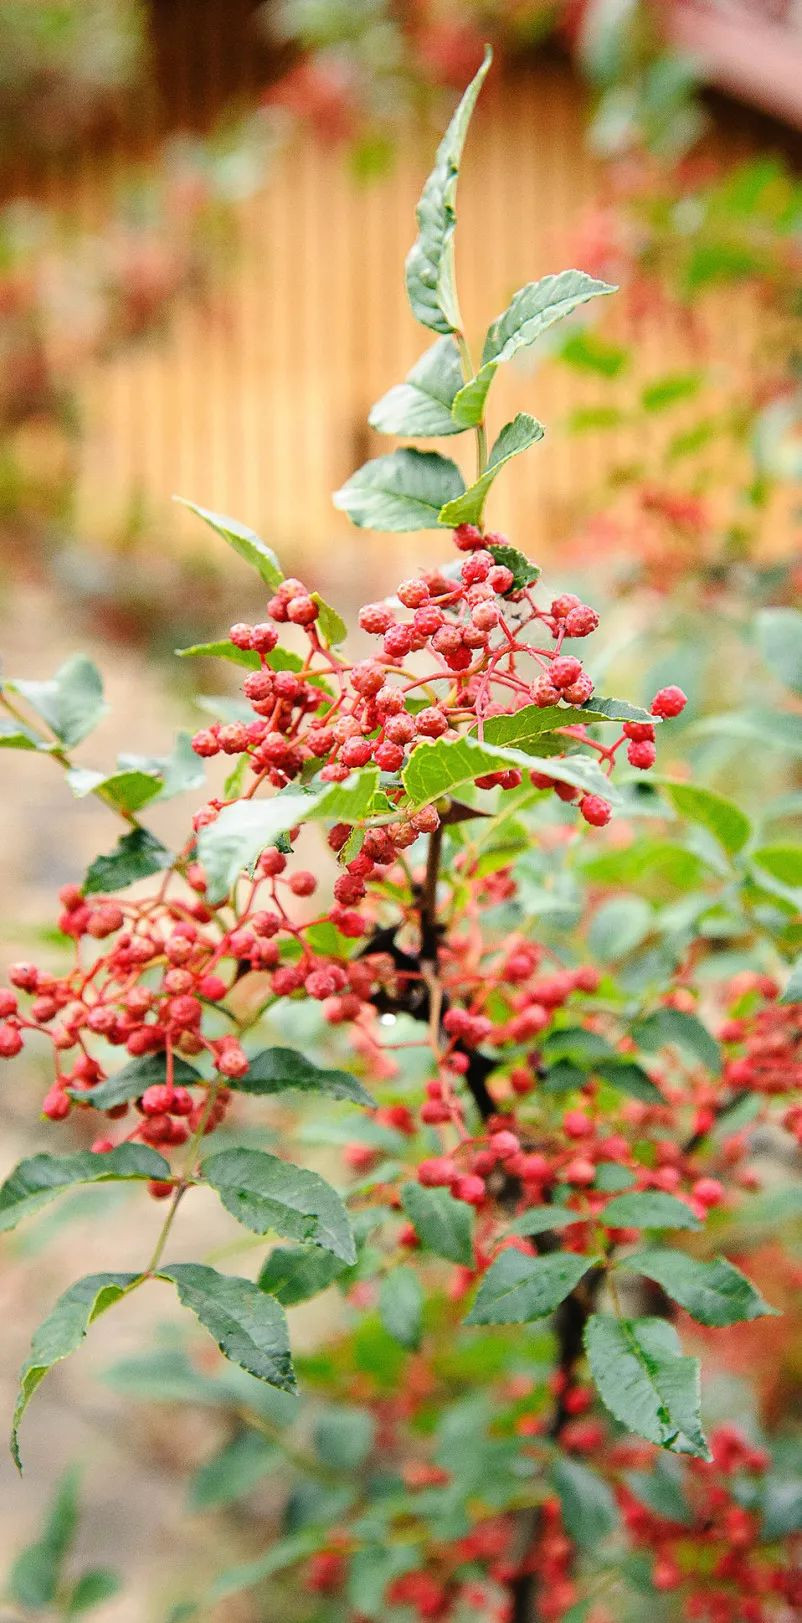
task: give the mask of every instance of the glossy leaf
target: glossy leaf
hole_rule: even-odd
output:
[[[24,1218],[33,1214],[70,1187],[82,1184],[124,1180],[168,1179],[171,1175],[169,1163],[151,1147],[132,1143],[121,1145],[105,1154],[86,1151],[64,1156],[56,1156],[43,1152],[20,1162],[0,1188],[0,1232],[11,1230]]]
[[[182,497],[175,497],[177,501],[194,513],[213,529],[249,564],[256,569],[264,583],[274,591],[284,578],[280,564],[273,550],[252,530],[238,521],[200,506]]]
[[[174,1282],[182,1305],[190,1309],[210,1333],[226,1358],[252,1375],[283,1391],[295,1393],[296,1383],[290,1356],[286,1319],[280,1304],[249,1280],[221,1274],[211,1267],[192,1262],[161,1267],[159,1276]]]
[[[456,197],[459,166],[470,120],[483,82],[492,60],[492,52],[487,48],[483,62],[464,94],[438,147],[434,167],[426,182],[416,211],[419,235],[406,260],[406,286],[413,313],[424,326],[441,333],[449,333],[459,328],[460,321],[453,276],[451,245],[456,223]]]
[[[487,496],[495,479],[501,470],[511,459],[525,451],[544,436],[545,431],[542,424],[526,413],[520,413],[503,427],[490,451],[486,470],[476,482],[455,499],[449,500],[443,507],[439,516],[440,522],[453,527],[465,523],[480,524]]]
[[[529,1322],[549,1315],[576,1286],[596,1259],[567,1252],[535,1257],[528,1256],[515,1249],[501,1251],[483,1277],[474,1303],[464,1322],[468,1324],[492,1324]]]
[[[654,1248],[629,1255],[620,1265],[626,1269],[644,1274],[655,1282],[694,1318],[705,1325],[721,1327],[773,1314],[777,1311],[767,1304],[759,1292],[739,1269],[721,1257],[711,1261],[702,1261],[670,1248]]]
[[[660,1318],[621,1319],[596,1313],[589,1319],[585,1334],[585,1346],[592,1376],[603,1402],[617,1420],[629,1430],[666,1449],[706,1459],[711,1457],[701,1428],[699,1369],[698,1360],[682,1355],[679,1339],[673,1326]]]
[[[292,1090],[315,1094],[322,1094],[375,1109],[376,1101],[357,1078],[350,1073],[339,1069],[319,1067],[298,1051],[281,1047],[261,1050],[251,1058],[247,1073],[232,1084],[240,1091],[263,1095],[277,1094]]]
[[[405,448],[369,461],[359,468],[332,497],[335,507],[346,512],[355,525],[385,532],[406,532],[437,528],[445,521],[441,519],[442,509],[464,493],[464,480],[455,463],[435,452],[423,452]]]
[[[371,427],[380,432],[412,438],[449,436],[463,432],[462,426],[454,422],[451,413],[452,402],[463,381],[459,354],[454,340],[449,336],[439,340],[425,352],[408,373],[404,383],[394,386],[373,406],[368,419]]]
[[[324,1179],[315,1173],[257,1149],[231,1148],[207,1156],[201,1165],[204,1176],[217,1192],[226,1208],[242,1224],[260,1235],[272,1231],[288,1238],[317,1245],[349,1264],[356,1260],[356,1252],[347,1212],[338,1195]]]

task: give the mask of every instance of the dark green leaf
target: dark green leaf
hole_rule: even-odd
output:
[[[585,1334],[585,1345],[594,1382],[605,1405],[623,1426],[663,1448],[705,1459],[711,1458],[700,1424],[699,1360],[682,1355],[677,1331],[670,1324],[659,1318],[622,1319],[596,1314],[589,1319]]]
[[[214,1339],[226,1358],[252,1375],[284,1391],[295,1393],[296,1383],[291,1361],[285,1315],[279,1303],[249,1280],[220,1274],[215,1269],[201,1264],[185,1263],[162,1266],[160,1276],[175,1282],[181,1304],[192,1310]]]
[[[665,1103],[664,1096],[642,1067],[633,1061],[617,1058],[613,1060],[603,1060],[593,1064],[593,1071],[611,1086],[628,1095],[648,1103]]]
[[[374,1443],[375,1425],[372,1415],[367,1410],[351,1407],[340,1407],[325,1412],[318,1421],[314,1433],[316,1451],[325,1464],[332,1468],[349,1472],[357,1470],[365,1461]]]
[[[544,436],[545,431],[542,424],[526,413],[520,413],[502,428],[490,452],[486,469],[476,482],[454,499],[447,500],[439,515],[440,523],[455,527],[464,523],[480,524],[488,492],[499,472],[511,459],[525,451]]]
[[[371,426],[378,431],[410,438],[448,436],[464,431],[451,417],[451,404],[463,381],[458,350],[452,337],[446,337],[437,341],[412,367],[404,383],[393,387],[373,406],[368,419]]]
[[[282,583],[283,573],[275,553],[259,537],[253,530],[233,519],[204,508],[184,498],[174,498],[207,523],[249,564],[255,568],[266,585],[274,590]]]
[[[356,526],[388,532],[403,532],[438,528],[444,521],[440,515],[446,505],[461,496],[465,487],[461,473],[452,461],[435,452],[421,452],[414,449],[402,449],[369,461],[359,468],[333,496],[334,507],[346,512]]]
[[[95,665],[83,655],[75,655],[63,664],[52,679],[41,681],[16,680],[8,683],[9,688],[21,695],[36,713],[45,721],[61,744],[69,749],[81,742],[93,729],[108,709],[103,696],[102,678]]]
[[[244,1077],[236,1079],[234,1085],[240,1091],[264,1095],[280,1093],[290,1090],[324,1094],[336,1099],[345,1100],[375,1109],[376,1100],[351,1073],[337,1069],[326,1069],[319,1067],[296,1050],[277,1047],[263,1050],[251,1058],[248,1071]]]
[[[597,1259],[567,1252],[535,1257],[528,1256],[515,1249],[506,1249],[498,1255],[484,1276],[472,1308],[465,1320],[465,1324],[522,1323],[548,1316],[573,1289]]]
[[[65,1190],[78,1184],[135,1179],[165,1179],[171,1176],[170,1164],[157,1152],[146,1145],[123,1144],[105,1153],[82,1152],[60,1157],[43,1152],[20,1162],[0,1188],[0,1233],[15,1228],[18,1222],[37,1211]]]
[[[519,591],[536,582],[540,578],[541,570],[516,548],[503,544],[491,544],[487,549],[491,554],[496,564],[510,569],[514,577],[511,591]]]
[[[394,1268],[382,1279],[379,1296],[379,1310],[382,1323],[387,1333],[403,1346],[414,1349],[420,1344],[422,1329],[423,1295],[421,1283],[414,1269],[402,1266]]]
[[[629,1192],[618,1196],[608,1203],[600,1217],[605,1226],[625,1228],[686,1229],[695,1230],[701,1228],[701,1223],[684,1200],[658,1190],[640,1192]]]
[[[149,1086],[165,1083],[167,1071],[166,1055],[153,1053],[133,1059],[118,1072],[90,1090],[71,1089],[69,1094],[79,1100],[91,1104],[93,1108],[105,1110],[142,1095]],[[199,1071],[179,1056],[173,1056],[173,1079],[176,1085],[192,1086],[201,1081]]]
[[[289,1247],[275,1247],[267,1258],[258,1275],[258,1287],[274,1296],[285,1308],[310,1299],[326,1289],[344,1270],[344,1264],[330,1252],[314,1246],[297,1245]]]
[[[474,1216],[471,1208],[453,1197],[446,1188],[424,1188],[420,1183],[409,1181],[402,1186],[401,1197],[404,1210],[412,1223],[423,1245],[437,1255],[455,1263],[470,1267],[474,1264],[473,1234]]]
[[[671,1248],[654,1248],[629,1255],[620,1266],[644,1274],[658,1284],[693,1317],[706,1325],[720,1327],[773,1314],[777,1311],[767,1304],[760,1293],[743,1273],[723,1258],[703,1262]]]
[[[530,1208],[518,1216],[509,1226],[507,1233],[517,1235],[530,1236],[556,1229],[560,1229],[583,1220],[579,1213],[557,1206],[544,1205]]]
[[[291,1239],[316,1244],[351,1265],[356,1259],[356,1252],[347,1212],[340,1198],[326,1181],[317,1174],[257,1149],[230,1148],[206,1157],[202,1165],[204,1175],[234,1217],[255,1233],[264,1234],[271,1230]]]
[[[34,1333],[30,1355],[20,1374],[20,1389],[14,1413],[10,1449],[17,1465],[21,1469],[18,1441],[18,1429],[29,1400],[44,1377],[54,1364],[64,1359],[77,1349],[93,1321],[121,1298],[141,1276],[135,1274],[100,1273],[84,1277],[72,1285],[59,1299],[52,1312]]]
[[[551,1478],[560,1499],[564,1526],[568,1535],[580,1548],[594,1550],[614,1529],[618,1520],[615,1501],[608,1485],[597,1473],[577,1461],[564,1456],[555,1460],[551,1468]]]
[[[413,313],[422,324],[439,333],[451,333],[461,326],[453,276],[451,244],[456,224],[456,195],[460,160],[470,120],[483,82],[492,60],[492,52],[487,48],[483,62],[464,94],[438,147],[434,167],[426,182],[416,211],[419,233],[406,261],[406,286]]]
[[[172,866],[173,856],[159,839],[143,828],[137,828],[122,836],[110,853],[97,857],[89,866],[83,884],[86,894],[111,893]]]
[[[721,1069],[721,1051],[719,1045],[696,1016],[684,1011],[668,1008],[662,1008],[645,1018],[634,1023],[631,1029],[632,1038],[638,1046],[650,1052],[656,1051],[666,1046],[675,1046],[684,1050],[712,1071],[717,1072]]]
[[[118,1594],[122,1586],[120,1577],[111,1568],[92,1568],[81,1575],[75,1583],[67,1600],[65,1614],[67,1618],[79,1617]]]

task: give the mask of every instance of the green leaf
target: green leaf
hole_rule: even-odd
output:
[[[802,888],[802,844],[778,843],[761,847],[752,853],[752,860],[756,867],[765,871],[775,880],[793,890]]]
[[[414,438],[450,436],[462,432],[462,426],[454,422],[451,413],[452,402],[463,381],[458,349],[451,336],[439,340],[417,361],[408,374],[404,383],[394,386],[373,406],[368,419],[370,426],[380,432]]]
[[[542,571],[515,547],[500,543],[491,545],[487,548],[497,565],[509,568],[514,577],[511,591],[518,591],[537,582]]]
[[[641,1192],[629,1192],[618,1196],[608,1203],[600,1217],[605,1227],[672,1229],[698,1230],[702,1225],[685,1201],[662,1191],[653,1190]]]
[[[332,1253],[348,1265],[356,1261],[356,1251],[346,1208],[332,1187],[319,1175],[257,1149],[231,1148],[207,1156],[202,1163],[202,1173],[219,1195],[226,1209],[242,1224],[258,1234],[274,1231],[290,1239],[312,1243]]]
[[[118,1594],[122,1586],[120,1578],[111,1568],[94,1568],[88,1570],[78,1578],[71,1591],[66,1603],[65,1614],[67,1618],[79,1617]]]
[[[335,507],[346,512],[355,525],[385,532],[401,532],[431,529],[441,526],[441,509],[464,493],[464,480],[455,463],[435,452],[423,452],[405,448],[369,461],[359,468],[332,497]]]
[[[0,748],[13,748],[25,750],[38,750],[46,752],[54,747],[47,744],[37,736],[35,732],[27,726],[12,719],[0,718]]]
[[[170,1164],[157,1152],[146,1145],[123,1144],[105,1153],[81,1152],[61,1157],[42,1152],[20,1162],[0,1188],[0,1232],[6,1232],[16,1227],[19,1221],[39,1210],[65,1190],[78,1184],[135,1179],[165,1179],[171,1176]]]
[[[10,1597],[21,1606],[36,1610],[48,1608],[55,1602],[62,1579],[63,1565],[75,1539],[78,1520],[78,1473],[73,1467],[62,1476],[49,1507],[40,1536],[16,1557],[7,1580]]]
[[[82,887],[86,894],[110,893],[123,889],[135,882],[171,867],[174,858],[160,840],[144,828],[137,828],[122,836],[110,853],[97,857],[89,866]]]
[[[20,1389],[13,1417],[11,1451],[18,1469],[22,1470],[18,1444],[19,1425],[32,1395],[50,1369],[77,1349],[94,1320],[118,1301],[140,1278],[138,1274],[98,1273],[75,1282],[59,1299],[52,1312],[36,1330],[32,1339],[31,1352],[20,1373]]]
[[[530,1236],[562,1228],[583,1220],[579,1214],[569,1209],[557,1206],[544,1205],[529,1208],[517,1217],[509,1226],[507,1233],[511,1235]]]
[[[643,1019],[634,1022],[631,1028],[631,1035],[636,1044],[649,1052],[657,1051],[667,1046],[675,1046],[685,1050],[694,1058],[714,1072],[720,1071],[722,1059],[720,1046],[697,1017],[691,1013],[669,1008],[661,1008]]]
[[[542,424],[526,413],[520,413],[502,428],[490,452],[486,470],[474,484],[454,499],[447,501],[440,511],[439,522],[454,527],[464,523],[480,524],[486,498],[495,479],[505,464],[544,437],[545,430]]]
[[[789,607],[763,609],[756,617],[756,629],[758,645],[766,665],[785,685],[798,693],[802,693],[802,611]]]
[[[249,669],[259,669],[261,665],[260,655],[253,650],[240,648],[228,639],[220,639],[214,641],[192,645],[174,650],[177,656],[183,658],[193,657],[210,658],[222,658]]]
[[[750,821],[735,803],[720,794],[699,786],[662,779],[661,784],[678,814],[706,828],[719,842],[728,853],[732,855],[740,851],[749,839],[752,829]]]
[[[281,1450],[256,1431],[244,1430],[229,1440],[194,1473],[189,1486],[188,1501],[189,1508],[194,1511],[214,1509],[228,1505],[251,1492],[266,1475],[273,1474],[282,1462]]]
[[[407,291],[412,310],[417,320],[434,331],[446,334],[459,329],[461,324],[454,283],[451,245],[456,223],[456,196],[460,161],[469,124],[482,84],[492,61],[492,52],[487,47],[483,62],[464,94],[438,147],[434,167],[425,184],[416,212],[419,234],[407,258],[405,271]]]
[[[286,1307],[311,1299],[330,1286],[346,1267],[338,1257],[315,1246],[296,1245],[289,1247],[275,1247],[265,1261],[258,1276],[258,1287],[274,1297]]]
[[[161,793],[162,785],[159,775],[138,770],[120,770],[109,774],[82,767],[69,769],[66,775],[69,786],[76,798],[83,798],[94,793],[102,793],[103,798],[112,802],[123,811],[135,813]]]
[[[587,327],[572,332],[559,351],[559,359],[578,370],[589,372],[608,378],[616,377],[629,365],[630,355],[628,350],[608,342]]]
[[[281,1047],[276,1047],[260,1051],[250,1059],[248,1072],[232,1084],[239,1090],[252,1094],[271,1095],[291,1090],[323,1094],[336,1099],[345,1100],[371,1108],[376,1108],[376,1101],[357,1078],[347,1071],[319,1067],[298,1051]]]
[[[551,1467],[551,1478],[561,1502],[563,1522],[568,1535],[580,1548],[594,1550],[616,1528],[618,1517],[614,1498],[606,1482],[595,1471],[566,1456],[555,1459]]]
[[[642,943],[654,927],[654,916],[651,906],[641,897],[621,895],[602,902],[592,916],[588,931],[588,944],[595,957],[603,961],[616,960],[626,956]]]
[[[463,1266],[472,1267],[474,1262],[473,1232],[474,1216],[472,1209],[463,1202],[457,1200],[445,1188],[424,1188],[420,1183],[409,1181],[401,1187],[401,1198],[404,1211],[412,1223],[423,1245],[436,1255]]]
[[[270,1577],[294,1566],[314,1553],[321,1546],[321,1528],[314,1527],[302,1529],[276,1541],[261,1555],[250,1561],[224,1571],[215,1581],[207,1598],[210,1605],[218,1603],[232,1595],[253,1587]]]
[[[682,1355],[679,1339],[673,1326],[659,1318],[620,1319],[596,1313],[589,1319],[585,1334],[585,1346],[592,1376],[603,1402],[617,1420],[629,1430],[666,1449],[710,1460],[710,1455],[700,1424],[699,1360]]]
[[[484,345],[481,369],[457,396],[452,409],[455,420],[466,426],[474,426],[482,419],[486,395],[499,364],[510,360],[520,349],[531,346],[547,329],[573,312],[578,306],[592,298],[617,291],[614,287],[577,270],[568,270],[527,284],[516,293],[507,309],[490,325]]]
[[[592,1067],[593,1071],[611,1086],[628,1095],[648,1103],[666,1104],[664,1096],[642,1067],[633,1061],[617,1058],[595,1062]]]
[[[785,1005],[802,1002],[802,956],[800,956],[792,967],[787,983],[778,1001]]]
[[[636,1498],[656,1515],[680,1526],[690,1526],[694,1519],[683,1492],[683,1473],[679,1462],[667,1455],[656,1459],[651,1469],[627,1472],[624,1478],[626,1485]]]
[[[777,1311],[767,1304],[760,1293],[743,1273],[723,1258],[705,1262],[669,1248],[654,1248],[627,1256],[619,1266],[645,1275],[657,1283],[694,1318],[705,1325],[721,1327],[773,1314]]]
[[[371,1414],[363,1409],[352,1407],[341,1407],[324,1413],[317,1423],[314,1435],[315,1447],[319,1456],[329,1467],[351,1473],[358,1469],[366,1460],[373,1445],[375,1433],[375,1423]]]
[[[705,376],[699,372],[667,374],[645,386],[641,392],[641,404],[648,413],[657,413],[667,409],[676,404],[695,397],[701,389]]]
[[[220,1274],[213,1268],[201,1264],[183,1263],[161,1267],[160,1276],[175,1283],[181,1303],[192,1311],[210,1333],[225,1357],[254,1376],[283,1391],[294,1393],[297,1388],[290,1355],[286,1318],[280,1304],[249,1280]]]
[[[93,730],[108,708],[104,700],[102,679],[95,665],[83,655],[75,655],[63,664],[52,679],[45,681],[16,680],[7,682],[8,687],[20,695],[47,724],[64,748],[71,748],[79,743]]]
[[[468,1324],[493,1324],[529,1322],[549,1315],[575,1287],[596,1259],[567,1252],[535,1257],[526,1256],[516,1249],[506,1249],[497,1256],[483,1278],[473,1305],[464,1322]]]
[[[346,640],[348,632],[345,622],[337,611],[317,592],[312,592],[312,599],[318,607],[318,618],[316,624],[324,642],[329,646],[338,646]]]
[[[165,1053],[153,1053],[133,1059],[119,1071],[89,1090],[69,1089],[70,1096],[97,1109],[110,1109],[124,1102],[141,1096],[147,1088],[166,1081],[167,1065]],[[202,1080],[197,1069],[179,1056],[173,1056],[173,1079],[176,1085],[193,1086]]]
[[[249,564],[255,568],[266,585],[274,590],[280,585],[284,577],[280,564],[275,554],[253,530],[233,519],[202,507],[185,498],[176,496],[175,500],[193,512],[213,529]]]
[[[402,775],[404,784],[414,806],[420,806],[454,792],[457,788],[482,776],[514,767],[522,770],[546,773],[557,781],[569,783],[587,793],[601,793],[611,800],[615,800],[615,792],[594,759],[578,754],[559,760],[529,755],[510,747],[498,747],[469,736],[445,739],[419,744],[412,754]]]
[[[411,1267],[394,1267],[382,1280],[379,1295],[379,1311],[382,1324],[389,1335],[403,1346],[414,1350],[419,1346],[422,1332],[423,1292],[417,1273]]]

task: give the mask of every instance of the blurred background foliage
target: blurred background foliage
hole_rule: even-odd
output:
[[[635,699],[678,680],[692,699],[666,767],[734,794],[758,820],[748,860],[735,880],[700,816],[687,836],[650,835],[646,802],[630,871],[590,851],[531,866],[531,910],[541,932],[583,932],[581,900],[589,884],[607,907],[591,950],[625,965],[633,988],[675,961],[701,894],[709,931],[736,969],[800,947],[802,710],[799,636],[802,349],[800,318],[802,98],[779,119],[758,69],[769,25],[802,67],[798,8],[629,0],[272,0],[6,0],[0,10],[0,517],[4,669],[39,676],[92,637],[132,747],[148,748],[203,707],[225,712],[233,692],[204,661],[151,662],[257,611],[258,595],[169,501],[173,490],[246,520],[347,612],[429,554],[430,540],[365,540],[329,507],[329,493],[378,443],[363,425],[372,401],[415,360],[417,343],[399,275],[432,136],[490,37],[503,65],[479,115],[463,186],[462,229],[467,314],[504,302],[517,282],[572,262],[622,287],[597,323],[584,315],[497,385],[511,411],[532,403],[550,427],[541,455],[492,510],[493,523],[606,614],[609,665]],[[280,1401],[155,1324],[148,1355],[115,1359],[107,1383],[137,1400],[120,1437],[78,1373],[66,1423],[58,1397],[32,1432],[32,1474],[5,1522],[9,1617],[179,1620],[199,1578],[230,1569],[203,1615],[239,1620],[334,1617],[330,1605],[269,1584],[285,1545],[265,1547],[266,1526],[304,1544],[304,1528],[346,1514],[373,1441],[371,1418],[352,1401],[394,1385],[402,1365],[377,1320],[344,1330],[336,1351],[343,1393],[316,1347],[320,1308],[295,1309],[308,1352],[300,1373],[321,1400],[287,1447]],[[74,875],[66,847],[94,848],[93,812],[42,792],[41,765],[22,756],[0,814],[9,878],[3,950],[41,938],[52,886]],[[746,1369],[757,1378],[758,1426],[799,1411],[802,1327],[792,1312],[765,1348],[728,1335],[720,1373],[721,1407]],[[756,106],[726,98],[734,78],[715,55],[677,48],[680,12],[752,27]],[[97,1227],[126,1225],[124,1197],[94,1193],[91,1208],[77,1196],[41,1280],[46,1301],[66,1277],[74,1244],[91,1258]],[[474,1340],[456,1346],[444,1316],[438,1369],[453,1391],[465,1390],[465,1427],[482,1430],[469,1398],[474,1360],[492,1357],[512,1415],[518,1352]],[[777,1289],[776,1211],[768,1195],[743,1243]],[[8,1249],[4,1298],[16,1319],[24,1260],[54,1234],[47,1217]],[[20,1081],[6,1108],[9,1165],[31,1142],[30,1089]],[[78,1478],[68,1471],[39,1530],[44,1483],[76,1453],[88,1461],[80,1524]],[[25,1302],[3,1363],[3,1396],[41,1304]],[[326,1123],[276,1119],[275,1130],[332,1143],[343,1129],[335,1114]],[[400,1147],[376,1126],[370,1149],[390,1157]],[[798,1257],[798,1201],[782,1214]],[[105,1565],[115,1546],[126,1587]],[[175,1486],[191,1466],[183,1511]],[[209,1217],[209,1248],[226,1245]],[[780,1282],[790,1305],[798,1276]]]

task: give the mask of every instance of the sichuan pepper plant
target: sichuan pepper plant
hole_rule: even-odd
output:
[[[658,736],[685,705],[679,687],[662,687],[647,710],[598,694],[582,657],[599,615],[572,594],[551,597],[523,552],[484,525],[485,499],[505,464],[544,436],[526,413],[488,436],[486,408],[496,369],[581,303],[615,290],[574,269],[526,285],[489,328],[477,369],[462,331],[453,262],[457,171],[487,58],[449,124],[418,208],[419,235],[406,264],[410,304],[436,341],[370,414],[374,428],[406,438],[469,435],[477,462],[468,477],[441,453],[402,447],[361,467],[334,498],[356,523],[384,531],[444,529],[456,545],[450,561],[402,581],[394,598],[359,611],[371,652],[349,658],[341,617],[241,524],[195,509],[258,572],[269,593],[264,618],[187,653],[222,656],[243,668],[243,713],[180,739],[169,758],[124,756],[106,773],[75,764],[72,754],[104,711],[99,673],[77,657],[48,680],[14,680],[3,691],[2,744],[49,755],[77,795],[95,794],[126,823],[121,839],[61,892],[60,930],[73,949],[66,971],[15,963],[0,994],[0,1054],[51,1048],[54,1072],[41,1109],[52,1124],[70,1123],[92,1148],[23,1160],[0,1190],[0,1223],[7,1230],[74,1185],[132,1179],[154,1203],[153,1235],[136,1270],[95,1273],[72,1284],[36,1333],[21,1379],[11,1447],[30,1398],[51,1367],[77,1349],[95,1319],[135,1292],[171,1285],[229,1360],[221,1391],[299,1480],[289,1534],[244,1572],[220,1578],[207,1604],[298,1563],[321,1618],[381,1618],[604,1619],[620,1586],[674,1595],[685,1617],[789,1623],[802,1596],[791,1540],[799,1518],[776,1487],[768,1452],[731,1424],[703,1430],[698,1366],[673,1323],[679,1312],[714,1330],[774,1313],[756,1285],[716,1248],[722,1215],[757,1183],[746,1162],[743,1107],[795,1143],[801,1133],[798,993],[758,966],[711,997],[725,1051],[699,1016],[693,971],[705,915],[731,900],[736,879],[710,859],[722,893],[674,924],[658,987],[613,974],[602,929],[560,946],[544,903],[568,853],[616,820],[620,844],[641,817],[684,815],[734,863],[750,835],[739,809],[700,787],[663,777],[648,788]],[[197,1189],[211,1190],[252,1237],[280,1235],[255,1280],[170,1256],[177,1217],[184,1233]],[[296,1373],[284,1310],[337,1282],[356,1321]],[[176,853],[147,826],[150,806],[198,783],[205,760],[227,766],[225,781],[197,811]],[[292,1095],[307,1096],[351,1174],[340,1190],[306,1165]],[[779,976],[795,945],[786,898],[766,952]],[[318,1383],[330,1398],[311,1447],[296,1435]],[[742,904],[764,918],[764,899],[745,875]]]

